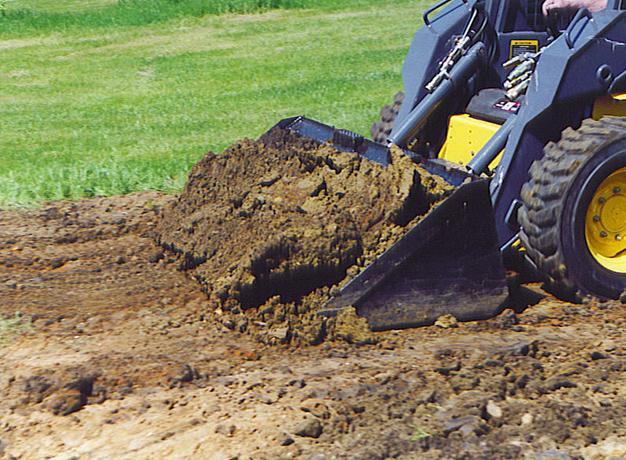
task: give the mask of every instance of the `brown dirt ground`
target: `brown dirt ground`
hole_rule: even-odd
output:
[[[196,282],[179,271],[179,260],[161,250],[153,241],[160,211],[177,200],[154,192],[118,197],[49,204],[38,210],[0,211],[0,313],[6,318],[21,318],[21,327],[0,332],[0,455],[9,458],[170,458],[251,459],[300,458],[308,459],[463,458],[618,458],[626,456],[626,341],[623,334],[625,306],[618,302],[570,304],[555,299],[535,285],[527,286],[527,309],[523,302],[489,321],[375,334],[377,344],[359,345],[330,340],[315,346],[270,345],[218,318],[231,312],[216,310]]]

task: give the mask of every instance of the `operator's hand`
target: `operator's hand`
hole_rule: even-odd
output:
[[[552,10],[565,9],[575,9],[586,8],[593,12],[601,11],[607,7],[607,0],[547,0],[543,3],[542,10],[543,8],[543,13],[546,17]]]

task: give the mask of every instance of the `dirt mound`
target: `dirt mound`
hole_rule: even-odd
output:
[[[415,219],[424,214],[433,203],[449,191],[442,181],[427,174],[400,152],[392,153],[392,165],[384,168],[357,155],[342,153],[327,145],[322,145],[277,128],[256,141],[245,140],[234,145],[218,156],[209,154],[193,168],[186,186],[179,198],[163,211],[163,217],[158,227],[159,242],[180,256],[180,267],[200,283],[215,307],[236,314],[241,310],[258,308],[264,322],[271,321],[270,327],[289,320],[288,316],[305,313],[328,298],[329,289],[350,278],[398,239]],[[246,329],[248,324],[237,325],[237,319],[229,318],[229,326]]]

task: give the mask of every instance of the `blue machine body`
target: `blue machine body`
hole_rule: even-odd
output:
[[[591,116],[594,100],[610,92],[626,91],[622,86],[626,77],[626,12],[619,1],[612,0],[606,10],[591,15],[583,9],[570,20],[564,33],[550,44],[542,54],[521,107],[510,125],[502,159],[491,182],[490,190],[499,242],[503,250],[515,238],[519,228],[515,211],[522,185],[527,181],[530,165],[542,156],[544,146],[550,141],[556,141],[565,127],[578,127],[583,120]],[[540,3],[535,1],[501,1],[486,1],[485,7],[489,17],[495,18],[493,42],[484,44],[494,49],[493,58],[487,57],[481,69],[456,90],[458,97],[450,98],[437,111],[443,115],[427,125],[425,136],[431,139],[433,154],[441,147],[445,134],[441,128],[450,114],[463,112],[469,97],[484,88],[501,86],[506,76],[502,63],[510,58],[511,43],[516,40],[538,40],[540,48],[547,45],[549,36],[545,30],[526,30],[542,29],[538,15],[542,14],[537,6],[535,16],[530,18],[528,5]],[[437,70],[437,64],[450,48],[452,39],[461,34],[470,10],[476,6],[477,0],[454,0],[438,13],[416,32],[403,67],[405,98],[391,135],[403,122],[429,95],[425,87]]]
[[[343,308],[352,307],[367,318],[372,329],[387,329],[432,324],[440,315],[449,313],[462,320],[483,319],[499,313],[508,294],[503,258],[517,237],[520,228],[517,219],[521,188],[528,179],[531,164],[542,157],[545,144],[558,140],[565,127],[576,128],[592,114],[594,101],[601,96],[626,92],[626,1],[610,0],[606,10],[593,14],[583,9],[553,25],[549,35],[541,9],[541,0],[443,0],[424,14],[424,26],[416,32],[403,67],[404,99],[389,139],[428,170],[458,187],[451,196],[425,217],[391,248],[347,284],[327,305],[325,314],[332,315]],[[515,54],[515,43],[532,42],[536,49],[544,48],[516,114],[509,117],[465,168],[436,158],[446,138],[449,116],[465,113],[471,99],[483,89],[501,88],[507,76],[503,64]],[[390,162],[389,145],[379,144],[356,134],[301,117],[281,120],[278,126],[323,143],[331,143],[340,150],[356,153],[383,165]],[[480,40],[470,46],[437,87],[426,89],[457,40],[465,32],[469,20],[478,10],[487,21]],[[501,160],[492,175],[481,174],[501,150]],[[419,138],[420,150],[407,144],[415,137]]]

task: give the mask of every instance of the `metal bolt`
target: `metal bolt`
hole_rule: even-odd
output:
[[[618,241],[622,241],[622,236],[620,234],[616,234],[615,236],[615,240]]]
[[[600,233],[600,237],[602,238],[606,238],[608,235],[606,231],[601,231]]]
[[[617,186],[613,188],[613,193],[615,194],[619,194],[621,192],[621,188],[618,186]]]
[[[593,217],[593,221],[595,222],[599,222],[600,220],[600,216],[598,215],[594,215]]]
[[[602,205],[606,203],[606,199],[604,197],[600,197],[598,200],[598,202]]]

